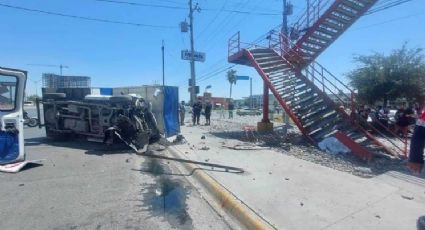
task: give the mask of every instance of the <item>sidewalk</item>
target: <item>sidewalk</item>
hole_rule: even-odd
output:
[[[219,138],[197,127],[182,126],[181,131],[188,143],[173,146],[188,159],[245,168],[245,174],[235,174],[222,172],[204,171],[229,190],[258,214],[279,229],[416,229],[416,221],[419,216],[425,215],[425,180],[393,171],[368,179],[359,177],[296,158],[270,149],[254,150],[234,150],[222,146],[231,146],[243,142]],[[200,138],[205,135],[205,139]]]

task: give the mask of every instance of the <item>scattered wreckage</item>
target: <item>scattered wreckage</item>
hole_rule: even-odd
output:
[[[68,139],[71,136],[86,136],[88,141],[102,142],[108,145],[112,145],[120,141],[122,141],[133,149],[138,152],[146,152],[148,144],[156,142],[160,139],[160,134],[155,117],[151,111],[149,103],[140,96],[135,94],[113,96],[95,95],[86,95],[83,100],[70,100],[65,93],[45,93],[43,97],[44,124],[47,137],[58,140]],[[39,103],[37,103],[37,111],[40,115]]]

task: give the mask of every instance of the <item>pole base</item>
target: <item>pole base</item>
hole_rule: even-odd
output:
[[[263,122],[258,122],[257,125],[257,131],[260,132],[269,132],[273,131],[273,123],[271,122],[265,122],[261,121]]]

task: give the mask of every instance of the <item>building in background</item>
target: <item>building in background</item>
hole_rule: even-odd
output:
[[[211,92],[205,92],[203,96],[198,96],[198,100],[200,100],[204,103],[208,100],[213,106],[213,108],[217,108],[222,105],[224,105],[226,109],[228,105],[230,100],[229,98],[221,97],[213,97]]]
[[[59,88],[90,88],[91,82],[91,78],[87,76],[65,76],[49,73],[44,73],[42,76],[43,88],[52,88],[56,89]]]

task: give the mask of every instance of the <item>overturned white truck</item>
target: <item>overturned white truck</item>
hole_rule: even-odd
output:
[[[147,145],[159,140],[161,136],[169,137],[179,133],[178,112],[178,88],[170,86],[138,86],[140,87],[100,88],[106,89],[107,95],[101,93],[104,91],[94,88],[61,88],[57,89],[47,88],[42,88],[43,94],[42,104],[43,106],[44,124],[39,126],[45,127],[47,137],[54,139],[70,139],[69,136],[81,136],[85,137],[90,141],[102,142],[108,145],[113,145],[119,142],[123,142],[138,152],[142,152],[146,151]],[[41,118],[40,103],[37,103],[38,118]]]
[[[67,139],[71,136],[85,136],[90,141],[103,142],[109,145],[122,141],[134,149],[139,152],[145,152],[148,144],[160,140],[160,134],[156,120],[150,109],[149,103],[144,100],[141,96],[134,94],[113,96],[91,95],[86,95],[83,100],[77,100],[67,99],[66,93],[47,93],[43,95],[44,124],[47,137],[62,140]]]

